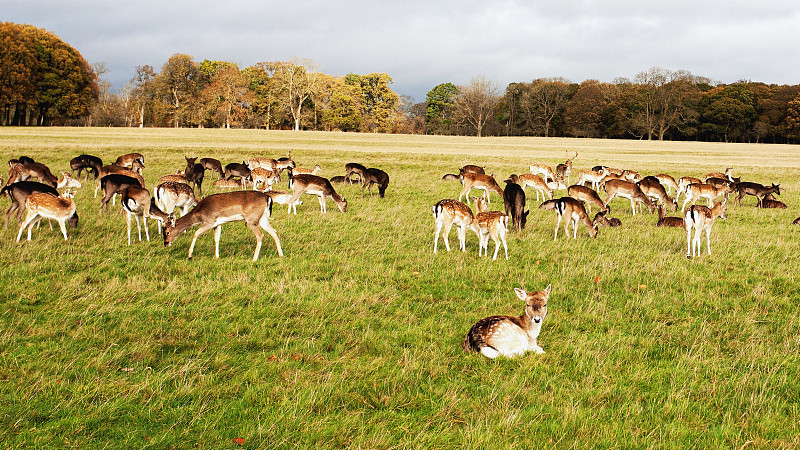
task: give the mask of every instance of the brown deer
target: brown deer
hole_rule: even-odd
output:
[[[221,234],[221,225],[228,222],[244,220],[256,237],[257,241],[253,261],[257,261],[262,244],[264,230],[272,237],[276,245],[278,255],[283,257],[280,239],[269,221],[272,201],[270,197],[263,193],[256,191],[235,191],[210,195],[201,200],[193,210],[176,220],[172,215],[165,224],[163,231],[164,245],[168,248],[176,238],[186,230],[196,225],[200,225],[194,235],[188,254],[188,259],[192,259],[193,250],[198,237],[205,232],[213,228],[215,244],[215,258],[219,258],[219,242]]]
[[[760,207],[764,208],[787,209],[787,205],[785,203],[775,199],[772,194],[767,194],[762,200]]]
[[[74,171],[77,177],[81,178],[81,172],[85,170],[85,176],[88,180],[90,173],[96,180],[99,175],[99,170],[104,166],[101,158],[91,155],[83,154],[70,160],[70,170]]]
[[[212,184],[213,186],[224,189],[237,189],[237,190],[242,188],[242,181],[234,178],[229,180],[223,178],[219,178],[221,179],[215,180]]]
[[[247,165],[243,163],[242,164],[236,163],[230,163],[225,166],[224,172],[225,174],[224,179],[229,180],[235,177],[240,177],[242,186],[246,188],[247,180],[251,180],[251,168]],[[270,167],[265,167],[269,170],[275,173],[275,169]]]
[[[345,165],[346,174],[345,176],[347,179],[352,181],[352,175],[358,175],[358,182],[363,182],[364,172],[366,171],[366,167],[364,165],[357,163],[349,163]]]
[[[307,174],[316,175],[321,172],[322,168],[319,164],[315,164],[314,168],[313,169],[301,168],[294,168],[290,170],[290,176],[292,176],[300,174]]]
[[[187,214],[190,208],[196,206],[198,203],[193,190],[188,184],[172,182],[165,182],[158,185],[153,192],[153,199],[160,210],[168,215],[174,214],[176,210],[180,210],[182,216]],[[159,221],[159,230],[162,224]]]
[[[647,207],[649,212],[652,213],[655,211],[655,206],[651,200],[644,194],[637,184],[624,180],[609,180],[603,185],[608,195],[608,196],[603,205],[607,207],[610,201],[617,196],[628,199],[630,200],[633,216],[636,212],[635,203],[642,203]]]
[[[56,196],[48,193],[35,193],[31,194],[27,197],[26,204],[27,214],[24,221],[20,227],[16,241],[19,242],[24,229],[27,227],[27,240],[31,241],[31,231],[34,225],[39,222],[42,218],[53,219],[57,221],[59,225],[65,241],[68,240],[65,222],[70,219],[76,212],[76,206],[71,192],[68,190],[60,196]]]
[[[555,173],[551,167],[545,164],[539,163],[534,163],[529,165],[529,170],[531,174],[543,175],[544,181],[555,181],[556,179]]]
[[[603,212],[609,212],[610,210],[608,206],[604,204],[604,203],[596,192],[592,189],[588,187],[579,185],[572,185],[567,190],[568,196],[577,200],[584,202],[588,213],[591,213],[591,205],[593,204],[599,208]]]
[[[258,167],[251,170],[250,173],[251,180],[253,184],[253,190],[259,190],[264,191],[271,190],[273,185],[279,181],[279,174],[268,169]]]
[[[585,210],[582,202],[569,197],[563,197],[559,199],[549,200],[540,205],[540,209],[556,211],[558,218],[555,229],[554,237],[554,241],[557,240],[557,235],[559,226],[563,219],[564,223],[565,233],[568,238],[568,226],[572,223],[573,229],[573,238],[576,239],[577,235],[578,222],[583,223],[588,230],[591,238],[596,238],[598,230],[597,225],[589,217]]]
[[[594,170],[579,170],[579,181],[575,184],[585,186],[588,181],[592,184],[591,188],[596,190],[598,189],[601,181],[607,174],[607,170],[604,168],[596,171]]]
[[[526,203],[526,196],[524,191],[519,184],[513,182],[509,179],[505,180],[506,186],[503,193],[505,212],[506,215],[513,219],[516,230],[521,231],[525,226],[527,221],[527,217],[530,211],[525,209]]]
[[[696,255],[700,257],[701,243],[701,233],[705,232],[707,240],[708,255],[711,255],[710,242],[710,236],[712,227],[714,222],[717,217],[726,220],[726,201],[723,200],[714,204],[713,208],[709,208],[701,205],[694,205],[687,209],[684,215],[685,228],[687,235],[687,260]],[[691,239],[691,233],[694,228],[694,239]]]
[[[151,216],[151,207],[157,208],[154,203],[150,193],[147,189],[136,186],[130,186],[122,191],[121,202],[125,215],[127,230],[128,245],[131,245],[131,237],[132,219],[135,219],[138,231],[138,237],[140,242],[142,241],[141,228],[139,217],[142,217],[146,238],[149,243],[149,230],[147,226],[147,219],[151,217],[157,217],[160,215],[155,215]]]
[[[741,199],[746,195],[754,195],[757,199],[757,206],[760,206],[765,196],[769,194],[776,194],[780,195],[780,186],[773,183],[771,187],[767,187],[758,183],[750,182],[739,182],[735,187],[738,192],[737,199],[737,204],[741,206]]]
[[[557,165],[555,172],[556,178],[563,180],[565,179],[569,182],[572,170],[572,160],[578,156],[577,151],[572,158],[568,158],[565,163]]]
[[[685,197],[681,210],[685,212],[686,205],[691,202],[693,204],[701,198],[706,198],[708,201],[708,206],[710,207],[715,199],[721,195],[727,196],[731,191],[731,187],[728,185],[724,185],[717,187],[709,184],[701,183],[692,183],[685,187],[684,191]]]
[[[648,197],[665,205],[669,205],[672,211],[677,211],[677,202],[668,195],[665,188],[656,177],[648,176],[637,183],[642,192]]]
[[[673,177],[667,174],[661,173],[654,176],[661,184],[664,187],[668,194],[674,189],[676,192],[676,202],[677,200],[677,194],[679,190],[678,184]]]
[[[366,187],[371,196],[373,195],[371,190],[373,183],[378,187],[379,197],[384,199],[385,193],[389,183],[389,175],[384,171],[377,168],[367,168],[363,175],[362,192],[362,198]]]
[[[459,247],[462,251],[466,251],[466,234],[467,230],[473,230],[481,243],[481,236],[474,216],[469,206],[453,199],[445,199],[439,201],[431,208],[435,219],[434,252],[436,254],[438,250],[438,242],[440,234],[444,230],[443,238],[447,251],[450,251],[449,238],[448,240],[449,232],[454,224],[458,227],[457,233],[459,241]]]
[[[198,195],[202,196],[202,183],[204,178],[205,168],[202,164],[194,162],[198,159],[196,157],[190,158],[185,156],[186,161],[187,165],[185,170],[184,175],[189,182],[194,184],[197,190]]]
[[[100,182],[104,195],[99,208],[99,214],[102,214],[104,205],[107,213],[109,208],[108,203],[116,194],[121,194],[124,189],[130,186],[134,186],[143,187],[138,180],[139,179],[130,176],[118,174],[109,174],[101,178]]]
[[[207,170],[212,171],[212,181],[213,179],[213,172],[217,173],[219,179],[224,176],[224,172],[220,161],[214,158],[201,158],[198,162]]]
[[[138,153],[130,153],[119,156],[113,164],[121,167],[125,167],[137,172],[140,173],[144,167],[144,158],[142,154]]]
[[[99,170],[99,176],[95,185],[94,197],[96,198],[99,190],[101,189],[101,184],[100,180],[107,175],[116,174],[123,175],[135,178],[139,181],[141,187],[145,187],[145,184],[143,176],[135,171],[115,164],[104,166]],[[139,160],[134,160],[133,164],[138,168]],[[115,200],[112,204],[115,204]]]
[[[485,168],[484,166],[480,166],[469,164],[464,166],[459,169],[459,176],[468,173],[481,174],[485,174]]]
[[[290,179],[290,186],[294,194],[287,204],[292,204],[296,202],[303,193],[318,196],[322,213],[327,213],[326,202],[326,198],[331,198],[335,202],[342,213],[345,213],[347,209],[347,200],[336,192],[329,181],[325,178],[314,175],[306,174],[301,174]]]
[[[528,187],[532,187],[536,191],[537,197],[537,202],[540,201],[540,193],[543,200],[553,198],[553,190],[544,180],[541,176],[533,174],[520,174],[522,175],[511,174],[505,182],[511,182],[517,184],[522,187],[523,190]]]
[[[622,225],[622,223],[620,219],[612,217],[608,219],[605,215],[606,213],[601,211],[596,214],[593,220],[593,222],[599,226],[618,227]]]
[[[690,177],[686,176],[688,177],[683,177],[679,178],[678,183],[678,190],[676,194],[675,200],[677,201],[681,194],[684,194],[687,186],[691,184],[698,184],[703,182],[698,178],[694,177]]]
[[[684,219],[681,217],[665,216],[665,209],[664,205],[658,205],[659,218],[657,222],[656,226],[663,227],[667,227],[684,228],[685,224]]]
[[[490,316],[479,321],[471,327],[462,343],[464,351],[476,351],[491,359],[499,356],[512,357],[519,356],[529,351],[539,354],[545,353],[542,347],[538,345],[538,339],[543,321],[547,314],[547,304],[551,290],[550,284],[541,292],[528,292],[519,288],[514,290],[519,299],[525,302],[525,312],[520,316]]]
[[[489,204],[489,191],[493,191],[502,197],[503,191],[499,186],[493,176],[484,174],[465,173],[461,175],[461,180],[463,187],[459,196],[459,202],[466,193],[467,197],[467,204],[469,204],[469,193],[471,189],[479,189],[484,191],[484,196]]]
[[[482,254],[484,249],[488,256],[488,245],[490,237],[496,244],[493,260],[496,260],[501,241],[505,251],[507,261],[508,259],[506,236],[508,228],[508,216],[500,211],[486,211],[486,206],[483,199],[475,197],[476,211],[475,219],[477,223],[479,232],[479,258]]]
[[[706,178],[718,178],[727,180],[731,182],[735,181],[732,175],[732,167],[726,168],[726,169],[724,173],[718,172],[713,172],[706,175]]]
[[[53,187],[57,186],[58,180],[52,173],[48,167],[41,163],[15,163],[11,165],[7,185],[14,183],[18,181],[27,181],[31,178],[35,178],[39,180],[43,183]]]

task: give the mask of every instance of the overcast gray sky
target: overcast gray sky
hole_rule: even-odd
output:
[[[502,92],[509,83],[545,77],[562,77],[577,83],[591,78],[609,82],[620,76],[630,78],[654,65],[672,70],[681,69],[728,84],[742,79],[781,84],[800,84],[800,1],[684,0],[651,1],[645,0],[524,1],[428,0],[385,1],[373,0],[265,0],[181,1],[43,0],[1,0],[0,20],[34,25],[49,30],[77,49],[90,63],[104,62],[110,71],[105,77],[118,89],[130,80],[138,65],[150,64],[157,72],[172,53],[190,54],[198,63],[205,59],[233,61],[243,67],[259,62],[305,58],[318,62],[320,71],[333,75],[387,73],[394,79],[393,90],[422,102],[428,90],[441,83],[465,84],[478,75],[495,82]]]

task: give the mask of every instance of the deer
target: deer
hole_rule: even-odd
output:
[[[588,230],[591,238],[596,238],[598,230],[597,225],[589,217],[585,210],[582,202],[569,197],[563,197],[559,199],[549,200],[542,203],[539,208],[545,210],[551,210],[556,211],[558,218],[555,229],[554,238],[556,242],[559,226],[563,219],[565,232],[568,238],[568,227],[571,223],[573,227],[573,239],[577,239],[577,234],[578,222],[583,223]]]
[[[217,173],[219,179],[224,176],[224,172],[220,161],[214,158],[205,157],[207,158],[202,158],[198,161],[206,170],[210,170],[212,173],[212,181],[213,179],[213,173]]]
[[[473,230],[481,243],[481,235],[475,218],[469,206],[459,201],[452,199],[443,199],[433,205],[432,210],[435,221],[434,248],[434,255],[438,250],[438,242],[441,231],[445,231],[442,235],[446,249],[449,253],[450,249],[448,236],[453,224],[458,227],[457,234],[459,241],[459,247],[462,251],[466,251],[466,234],[468,230]]]
[[[169,174],[161,176],[156,184],[158,185],[169,182],[185,184],[191,187],[191,182],[187,179],[185,175],[181,173],[174,174]]]
[[[296,164],[288,153],[287,157],[281,157],[276,160],[276,166],[278,175],[280,180],[280,175],[283,170],[293,170],[296,168]]]
[[[144,158],[142,154],[138,153],[130,153],[123,155],[119,156],[114,163],[117,166],[129,168],[134,171],[141,174],[142,170],[145,166],[144,165]]]
[[[575,184],[585,186],[588,181],[592,184],[592,189],[596,190],[599,188],[600,182],[607,174],[607,169],[603,168],[597,171],[593,170],[579,170],[579,181]]]
[[[490,237],[496,244],[493,260],[496,260],[501,241],[505,251],[507,261],[508,259],[506,236],[508,228],[508,216],[502,212],[498,211],[486,211],[486,205],[482,198],[475,197],[476,209],[475,219],[477,223],[479,232],[479,257],[484,253],[488,256],[488,245]]]
[[[253,258],[254,262],[258,260],[262,244],[264,229],[273,239],[277,248],[277,252],[280,257],[284,256],[279,238],[276,231],[269,222],[272,199],[264,193],[256,191],[233,191],[210,195],[202,199],[195,208],[185,215],[177,219],[170,215],[162,231],[165,247],[170,247],[173,241],[186,230],[196,225],[200,226],[195,232],[188,253],[188,259],[191,261],[195,244],[199,236],[213,228],[215,245],[215,258],[219,258],[219,243],[221,235],[221,226],[226,223],[235,221],[244,220],[256,237],[257,242]]]
[[[515,289],[516,297],[525,302],[525,310],[521,316],[491,316],[480,320],[471,327],[462,343],[462,349],[467,352],[476,351],[491,359],[501,356],[510,358],[522,355],[529,351],[539,354],[546,353],[538,343],[538,339],[543,321],[547,314],[547,305],[552,285],[548,285],[543,291],[535,292],[527,292],[519,287]]]
[[[568,196],[577,200],[584,202],[588,213],[591,213],[591,206],[592,204],[598,207],[602,212],[606,213],[610,211],[610,208],[602,201],[597,192],[592,189],[585,186],[577,185],[572,185],[567,190]]]
[[[102,215],[104,205],[107,213],[108,211],[108,203],[116,194],[120,194],[126,187],[133,186],[143,187],[138,180],[139,179],[130,176],[118,174],[110,174],[101,178],[100,182],[104,195],[99,208],[99,215]]]
[[[184,175],[190,183],[193,183],[197,189],[198,195],[202,196],[202,184],[205,172],[205,168],[202,164],[194,162],[198,159],[196,157],[190,158],[185,156],[186,161],[187,165],[185,170]]]
[[[43,183],[55,187],[57,186],[58,180],[52,173],[48,167],[41,163],[15,163],[10,167],[9,178],[6,185],[19,181],[27,181],[31,178],[39,179]]]
[[[480,189],[484,191],[484,196],[489,204],[489,191],[493,191],[502,197],[503,191],[499,186],[493,176],[484,174],[466,173],[461,175],[462,189],[459,196],[459,202],[466,193],[467,197],[467,204],[469,204],[469,193],[471,189]]]
[[[59,196],[59,192],[53,187],[49,185],[32,181],[20,181],[7,185],[0,190],[0,196],[7,193],[11,200],[11,204],[6,213],[4,229],[8,227],[8,222],[10,217],[13,212],[17,211],[16,218],[18,223],[22,223],[22,215],[25,209],[26,200],[31,194],[38,193],[47,193],[55,196]],[[66,221],[72,228],[76,228],[78,220],[77,214]]]
[[[277,173],[277,160],[270,158],[255,157],[249,159],[246,164],[249,169],[251,170],[255,168],[264,168]],[[226,167],[226,174],[227,172],[227,165]]]
[[[655,209],[655,205],[653,203],[642,191],[637,184],[629,181],[621,180],[610,180],[603,185],[608,195],[603,205],[607,207],[610,201],[617,196],[629,199],[631,204],[632,214],[635,215],[636,211],[635,203],[642,203],[647,207],[649,212],[653,213]]]
[[[673,177],[667,174],[661,173],[654,176],[661,184],[664,187],[668,194],[674,189],[676,192],[676,196],[675,200],[677,201],[677,194],[679,190],[678,184]]]
[[[785,203],[775,199],[772,194],[767,194],[762,200],[760,207],[764,208],[787,209],[787,205]]]
[[[555,181],[556,177],[551,167],[545,164],[538,163],[534,163],[529,165],[530,173],[533,174],[539,174],[543,175],[544,180],[547,181],[551,180]]]
[[[387,173],[380,169],[376,168],[367,168],[364,174],[362,188],[362,198],[366,187],[372,198],[373,194],[371,190],[373,183],[378,187],[379,198],[384,198],[386,189],[389,183],[389,177]]]
[[[291,204],[295,203],[303,193],[318,196],[322,213],[327,213],[326,202],[326,198],[332,198],[341,212],[345,213],[347,209],[347,200],[336,192],[329,181],[325,178],[314,175],[306,174],[297,175],[290,179],[290,187],[293,191],[293,195],[287,203]]]
[[[690,177],[686,176],[688,177],[683,177],[679,178],[678,183],[678,190],[676,194],[675,200],[678,201],[680,195],[685,193],[686,187],[690,184],[698,184],[703,182],[698,178],[694,177]]]
[[[656,177],[651,176],[647,176],[639,182],[637,184],[643,193],[648,197],[670,207],[672,211],[677,211],[677,202],[670,197],[667,193],[666,190]]]
[[[741,182],[736,184],[736,189],[738,192],[737,199],[737,204],[741,206],[741,199],[746,195],[752,195],[756,197],[758,202],[757,206],[761,205],[764,197],[769,194],[776,194],[780,195],[780,186],[773,183],[771,187],[767,187],[758,183],[750,182]]]
[[[352,182],[352,175],[357,175],[359,183],[363,182],[364,172],[366,171],[366,167],[361,164],[357,163],[349,163],[345,165],[346,174],[345,177]]]
[[[602,170],[603,170],[608,174],[616,175],[618,176],[622,176],[624,172],[624,170],[603,165],[598,165],[591,168],[592,171],[598,172]]]
[[[595,216],[592,222],[598,225],[598,226],[617,227],[621,226],[622,224],[621,220],[613,217],[609,218],[605,216],[606,212],[600,211]]]
[[[665,206],[661,204],[657,206],[659,217],[656,226],[660,227],[664,227],[685,228],[685,223],[683,217],[665,216]]]
[[[524,229],[530,211],[525,209],[526,200],[526,196],[522,187],[509,179],[505,180],[506,185],[503,194],[505,214],[513,219],[514,225],[517,231]]]
[[[213,186],[225,189],[237,189],[237,190],[242,188],[242,183],[240,179],[235,179],[225,180],[224,177],[212,182]]]
[[[198,201],[191,186],[181,183],[169,182],[165,182],[158,185],[153,192],[153,199],[158,208],[168,215],[173,213],[179,208],[182,216],[188,213],[190,208],[197,205]],[[159,223],[159,229],[162,224]]]
[[[58,189],[67,188],[71,188],[78,189],[82,187],[82,185],[80,181],[72,177],[72,175],[68,172],[60,171],[62,178],[58,180],[56,188]]]
[[[274,184],[279,181],[279,174],[267,169],[258,167],[251,170],[250,172],[250,176],[253,186],[253,190],[257,190],[266,191],[271,190]]]
[[[557,165],[555,173],[556,177],[560,179],[565,179],[569,182],[571,176],[572,168],[572,160],[578,156],[577,151],[572,158],[568,158],[565,163]]]
[[[274,204],[287,205],[287,215],[293,212],[296,216],[297,212],[296,207],[303,204],[301,200],[297,200],[292,203],[288,203],[292,196],[292,194],[287,191],[283,190],[270,190],[266,191],[262,191],[266,194],[271,197]]]
[[[505,182],[511,182],[517,184],[522,187],[523,190],[530,186],[536,191],[537,197],[537,202],[540,201],[540,193],[543,200],[553,198],[553,188],[547,184],[541,176],[533,174],[520,174],[522,175],[511,174]]]
[[[142,217],[146,238],[148,242],[150,241],[149,232],[147,225],[147,219],[150,217],[151,205],[157,208],[151,195],[147,189],[136,186],[129,186],[122,191],[121,200],[121,204],[125,214],[127,233],[128,245],[131,246],[131,237],[132,219],[135,219],[137,227],[139,241],[142,242],[141,227],[139,217]]]
[[[321,172],[322,168],[319,164],[315,164],[314,168],[310,169],[304,168],[295,168],[289,169],[290,177],[298,174],[307,174],[316,175]]]
[[[726,221],[726,200],[716,202],[712,208],[700,205],[692,205],[684,214],[685,229],[687,234],[687,259],[691,259],[692,256],[700,256],[701,242],[701,233],[705,232],[707,240],[707,244],[708,254],[711,255],[710,240],[711,231],[714,221],[718,217]],[[693,240],[691,238],[691,233],[693,229],[695,231]]]
[[[727,180],[731,182],[735,181],[732,175],[732,167],[727,167],[724,173],[720,172],[712,172],[706,175],[706,178],[718,178]]]
[[[706,198],[708,201],[708,206],[710,207],[715,199],[721,195],[726,195],[731,192],[731,188],[729,185],[725,185],[718,187],[709,184],[699,183],[692,183],[684,188],[685,199],[681,209],[682,212],[685,211],[686,205],[691,202],[693,204],[701,198]]]
[[[33,193],[28,196],[26,202],[27,215],[24,221],[20,227],[16,241],[20,241],[23,231],[27,226],[27,240],[31,241],[31,233],[33,226],[43,218],[52,219],[57,221],[59,225],[65,241],[68,240],[66,225],[66,221],[70,219],[76,212],[76,206],[71,192],[68,190],[59,196],[48,193]]]
[[[459,176],[468,173],[481,174],[485,174],[485,166],[479,166],[471,164],[469,164],[464,166],[459,169]]]
[[[76,177],[81,178],[81,172],[85,171],[85,176],[86,180],[90,174],[96,179],[98,178],[100,169],[104,166],[101,158],[91,155],[83,154],[70,160],[70,170],[76,172]]]
[[[101,189],[101,179],[107,175],[116,174],[123,175],[135,178],[139,181],[141,187],[145,187],[144,179],[141,174],[133,170],[115,164],[111,164],[102,167],[98,173],[99,177],[95,185],[94,197],[97,198],[98,191]],[[138,168],[141,163],[138,160],[134,160],[133,165]],[[113,203],[115,205],[115,198]]]
[[[242,164],[236,163],[231,163],[226,165],[224,170],[225,176],[225,180],[229,180],[235,177],[240,177],[242,186],[246,188],[247,180],[251,179],[251,169],[248,165],[243,162]],[[275,167],[269,167],[268,170],[275,172]],[[251,163],[255,159],[250,159]],[[261,167],[260,165],[257,167]]]

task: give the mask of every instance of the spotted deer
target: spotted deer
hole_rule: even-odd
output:
[[[572,167],[572,160],[578,156],[577,151],[572,158],[568,158],[564,164],[557,164],[555,174],[557,178],[562,180],[566,179],[568,183],[571,177]]]
[[[684,188],[685,199],[682,206],[681,211],[685,211],[686,205],[691,202],[693,205],[698,200],[705,197],[708,201],[708,207],[712,206],[713,201],[719,196],[723,195],[727,196],[731,191],[731,187],[728,185],[724,185],[717,187],[709,184],[701,183],[692,183]]]
[[[31,241],[31,231],[34,225],[44,218],[56,220],[59,225],[65,241],[68,240],[66,225],[66,221],[70,219],[76,212],[76,206],[71,192],[68,190],[59,196],[57,196],[47,193],[33,193],[27,197],[26,203],[27,214],[20,227],[16,241],[19,242],[25,228],[27,227],[27,240]]]
[[[449,238],[448,240],[449,232],[454,224],[458,227],[457,233],[459,241],[459,247],[462,251],[466,251],[466,234],[468,230],[473,230],[481,243],[481,236],[474,216],[471,209],[465,204],[453,199],[444,199],[436,203],[432,208],[435,221],[434,252],[436,254],[438,250],[438,242],[440,234],[444,231],[442,235],[447,251],[450,251]]]
[[[469,204],[469,193],[471,189],[479,189],[484,191],[484,197],[490,204],[489,191],[496,192],[501,198],[503,194],[503,191],[499,186],[493,176],[484,174],[466,173],[461,175],[462,189],[459,196],[459,202],[466,193],[467,197],[467,204]]]
[[[588,187],[579,185],[572,185],[567,190],[568,196],[577,200],[584,202],[588,213],[591,213],[591,205],[595,205],[603,212],[609,212],[610,208],[606,205],[604,203],[599,196],[596,191]]]
[[[661,173],[654,176],[661,184],[664,187],[668,194],[674,189],[676,193],[676,197],[675,199],[677,202],[677,195],[679,191],[678,184],[673,177],[667,174]]]
[[[466,352],[474,351],[478,352],[489,358],[495,358],[499,356],[511,357],[520,356],[529,351],[539,354],[545,353],[538,341],[543,321],[547,314],[547,305],[552,285],[548,285],[542,292],[528,292],[519,288],[515,288],[516,297],[525,302],[525,310],[521,316],[491,316],[480,320],[471,327],[462,343],[462,347]]]
[[[501,241],[505,251],[507,261],[508,259],[506,236],[508,228],[508,216],[502,212],[498,211],[486,211],[486,206],[483,199],[475,197],[476,213],[475,217],[479,231],[479,257],[485,252],[488,256],[488,245],[490,237],[496,244],[493,260],[496,260]]]
[[[287,203],[291,204],[295,203],[303,193],[318,196],[322,213],[327,213],[326,199],[330,198],[335,202],[342,213],[345,213],[347,209],[347,200],[336,192],[329,181],[325,178],[314,175],[306,174],[297,175],[290,179],[290,186],[293,191],[293,195]]]
[[[595,190],[599,189],[600,182],[608,173],[606,168],[602,168],[599,170],[579,170],[579,181],[575,184],[584,186],[588,183],[591,183],[591,187]]]
[[[694,205],[687,209],[684,215],[684,225],[687,235],[687,260],[694,256],[700,256],[701,246],[701,233],[706,233],[708,254],[711,255],[710,240],[711,231],[714,221],[718,217],[726,221],[726,201],[722,200],[714,204],[713,208],[709,208],[701,205]],[[694,229],[694,239],[691,238],[691,233]]]
[[[279,174],[276,173],[268,169],[258,167],[251,170],[250,172],[251,180],[253,184],[253,190],[259,190],[264,191],[271,190],[273,185],[279,181]]]

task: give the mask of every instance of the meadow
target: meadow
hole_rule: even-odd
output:
[[[320,164],[326,177],[344,174],[344,164],[353,161],[385,170],[391,178],[386,198],[362,196],[360,186],[335,185],[350,204],[343,214],[330,202],[323,216],[315,198],[306,196],[295,217],[276,205],[272,219],[287,255],[280,259],[267,236],[258,262],[251,261],[256,238],[241,222],[223,226],[219,260],[214,258],[213,232],[199,237],[192,261],[186,259],[191,236],[188,232],[167,249],[151,222],[151,241],[127,243],[124,218],[117,210],[100,216],[91,181],[76,193],[80,223],[66,241],[44,223],[29,242],[15,242],[18,225],[13,218],[0,240],[0,448],[737,448],[800,448],[800,295],[798,287],[800,227],[790,224],[800,213],[800,146],[527,138],[486,138],[235,130],[49,128],[0,128],[0,160],[28,155],[56,170],[68,170],[70,158],[86,152],[110,162],[123,153],[144,153],[148,188],[162,175],[185,167],[184,155],[238,162],[253,156],[280,157],[290,153],[300,168]],[[440,178],[466,164],[484,165],[501,180],[508,174],[526,172],[531,161],[555,165],[578,151],[573,172],[601,164],[654,173],[699,176],[731,166],[744,181],[781,184],[787,210],[757,210],[753,196],[728,207],[728,220],[714,223],[710,255],[687,260],[685,231],[657,228],[655,214],[631,214],[628,200],[613,200],[612,216],[622,219],[622,228],[601,228],[596,240],[581,226],[577,239],[553,238],[556,214],[540,209],[528,189],[528,228],[508,237],[510,259],[479,258],[477,237],[468,235],[466,253],[457,250],[455,231],[449,237],[454,250],[433,255],[433,203],[458,196],[460,183]],[[493,360],[460,349],[470,325],[490,314],[523,314],[513,289],[540,290],[553,285],[539,342],[546,354]],[[203,193],[215,192],[208,171]],[[502,200],[493,196],[491,207],[502,209]],[[1,198],[4,213],[10,200]]]

